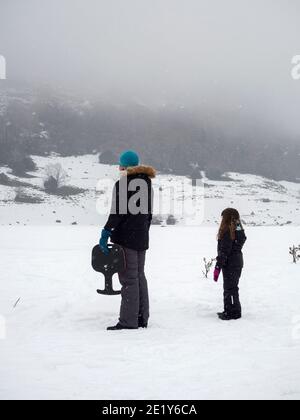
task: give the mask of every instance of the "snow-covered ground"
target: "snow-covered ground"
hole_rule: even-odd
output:
[[[287,249],[290,245],[299,243],[300,227],[259,227],[247,229],[248,241],[245,248],[246,265],[241,284],[241,298],[244,309],[244,319],[228,323],[220,322],[215,315],[222,307],[222,284],[204,279],[201,274],[202,257],[215,257],[216,239],[216,228],[206,227],[153,227],[151,235],[151,249],[148,254],[147,269],[151,298],[151,322],[148,330],[117,332],[106,332],[105,327],[117,321],[120,297],[98,296],[95,291],[103,282],[100,275],[92,271],[90,264],[90,251],[98,239],[99,230],[95,227],[71,226],[8,226],[0,228],[1,275],[0,284],[0,398],[17,399],[53,399],[205,399],[300,399],[300,265],[293,265]],[[6,323],[6,336],[2,325]]]
[[[90,254],[107,216],[107,209],[101,207],[104,202],[109,203],[111,198],[109,189],[103,194],[103,180],[118,179],[117,167],[99,164],[97,154],[78,157],[33,157],[39,169],[28,178],[21,179],[13,176],[8,168],[0,168],[0,173],[5,173],[15,182],[22,182],[24,192],[41,200],[40,204],[22,204],[15,202],[16,187],[0,185],[1,280],[0,285],[0,398],[172,399],[261,398],[300,399],[300,366],[299,361],[300,339],[300,265],[292,265],[288,247],[300,243],[300,184],[277,182],[253,175],[229,174],[221,182],[204,179],[205,189],[200,186],[196,193],[197,205],[193,218],[178,217],[177,227],[152,227],[152,247],[148,255],[147,268],[151,297],[151,321],[149,330],[109,333],[105,329],[117,321],[120,297],[104,297],[96,294],[96,289],[103,285],[103,279],[90,268]],[[214,257],[216,252],[216,232],[222,210],[230,205],[238,208],[247,227],[248,240],[245,250],[246,265],[240,288],[245,317],[240,321],[225,324],[217,319],[216,312],[222,309],[222,285],[202,277],[203,257]],[[68,184],[84,189],[82,194],[69,197],[47,195],[43,189],[44,170],[49,163],[60,163],[69,175]],[[168,205],[170,189],[175,188],[175,202],[179,204],[189,199],[189,193],[182,194],[182,186],[192,182],[184,177],[160,174],[154,183],[157,203],[159,197]],[[203,222],[188,228],[195,219]],[[100,207],[96,205],[98,199],[102,199]]]
[[[73,223],[98,226],[104,223],[106,216],[106,212],[99,213],[96,204],[98,199],[102,197],[100,180],[117,179],[118,175],[118,170],[116,166],[103,165],[99,164],[98,155],[86,155],[78,157],[63,157],[57,156],[43,157],[33,156],[39,169],[30,175],[34,177],[21,179],[13,176],[8,168],[0,167],[0,173],[6,173],[11,179],[30,184],[22,189],[30,196],[37,197],[43,201],[37,205],[15,203],[16,187],[0,185],[0,225],[37,225],[56,224],[69,225]],[[243,220],[247,225],[274,226],[290,224],[300,226],[300,183],[277,182],[253,175],[246,175],[231,173],[221,181],[215,181],[204,179],[205,189],[199,187],[196,193],[197,203],[195,215],[192,219],[201,220],[205,226],[214,226],[219,223],[220,212],[225,208],[234,206],[239,209]],[[60,163],[69,176],[67,183],[85,190],[82,194],[69,197],[62,197],[46,194],[42,187],[45,174],[45,167],[49,164]],[[191,185],[191,180],[180,176],[159,174],[153,185],[158,192],[161,186],[162,201],[168,205],[171,187],[175,189],[175,203],[182,203],[182,185]],[[191,219],[175,214],[180,225],[190,223]],[[110,202],[110,191],[107,189],[107,197]],[[189,198],[190,192],[185,195],[185,201]],[[166,212],[164,219],[173,211]],[[205,199],[203,204],[203,195]]]

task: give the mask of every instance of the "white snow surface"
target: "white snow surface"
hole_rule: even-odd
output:
[[[146,261],[151,300],[151,318],[148,330],[107,332],[106,327],[116,322],[121,297],[98,296],[95,291],[104,284],[101,275],[92,271],[90,264],[91,247],[98,241],[99,231],[96,227],[76,226],[1,226],[0,335],[0,399],[282,399],[300,399],[300,265],[292,264],[287,247],[299,243],[300,227],[253,227],[247,229],[248,242],[245,247],[245,268],[241,281],[241,297],[244,313],[242,320],[225,323],[217,319],[216,312],[222,309],[222,280],[216,285],[211,279],[205,280],[201,273],[203,256],[214,257],[216,253],[216,227],[153,227],[151,233],[151,247]]]

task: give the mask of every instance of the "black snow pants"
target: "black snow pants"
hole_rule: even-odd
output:
[[[242,268],[236,267],[223,267],[224,287],[224,311],[230,315],[236,316],[242,315],[242,310],[240,301],[239,296],[239,283],[242,271]]]
[[[121,294],[122,298],[119,321],[121,325],[131,328],[137,328],[139,319],[144,323],[147,324],[149,317],[149,301],[147,281],[144,270],[145,265],[146,251],[137,251],[126,248],[123,247],[126,259],[126,270],[119,274],[119,279],[122,286]]]

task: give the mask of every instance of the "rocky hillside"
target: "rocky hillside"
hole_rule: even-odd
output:
[[[283,180],[295,182],[299,181],[300,153],[300,138],[290,138],[282,127],[277,126],[276,121],[268,122],[249,114],[243,106],[223,111],[217,108],[209,109],[203,105],[194,108],[179,104],[160,103],[155,106],[149,106],[136,100],[125,103],[109,103],[105,101],[81,98],[44,89],[22,88],[16,89],[0,89],[0,165],[8,165],[19,175],[33,168],[28,156],[32,155],[47,156],[54,152],[63,156],[82,155],[107,151],[115,155],[125,148],[134,148],[143,156],[144,160],[154,165],[162,172],[198,178],[201,171],[205,171],[210,179],[220,180],[224,172],[250,173],[279,181]]]

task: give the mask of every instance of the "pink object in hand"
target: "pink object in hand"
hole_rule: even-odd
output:
[[[216,267],[214,271],[214,281],[217,282],[218,282],[218,281],[221,271],[222,270],[218,267]]]

